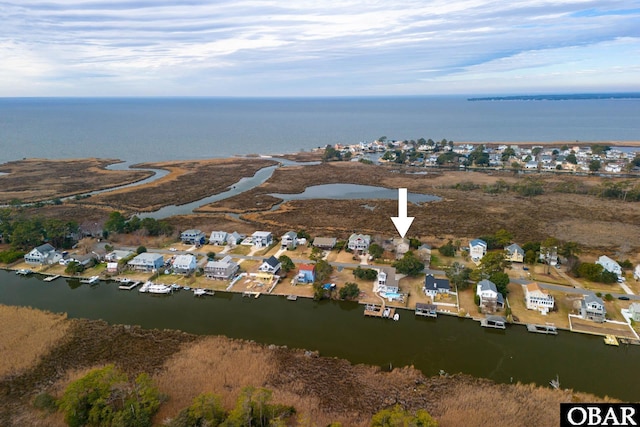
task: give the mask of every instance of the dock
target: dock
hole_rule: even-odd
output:
[[[395,314],[395,308],[380,306],[373,304],[366,304],[364,314],[366,316],[384,318],[388,318],[392,319]]]
[[[56,275],[52,276],[49,276],[43,279],[43,281],[47,282],[51,282],[55,280],[60,277],[62,276],[60,275]]]
[[[32,274],[33,272],[32,270],[28,269],[20,269],[16,271],[16,275],[22,275],[26,276]]]
[[[423,316],[428,317],[437,318],[437,306],[434,304],[416,303],[415,315]]]
[[[117,287],[121,290],[132,290],[138,286],[141,282],[137,281],[136,282],[132,282],[127,284],[123,283]]]
[[[296,301],[298,297],[296,296],[298,295],[288,295],[287,298],[287,300],[292,301]]]
[[[617,346],[619,346],[619,343],[617,338],[613,335],[606,335],[604,339],[604,343],[608,345]]]
[[[557,329],[554,325],[547,324],[543,325],[535,324],[526,324],[527,329],[529,332],[536,333],[555,335],[557,335],[558,334]]]
[[[498,316],[494,316],[490,315],[483,319],[481,319],[481,323],[480,321],[482,327],[500,329],[506,329],[506,320],[504,317]]]
[[[618,338],[618,342],[621,344],[634,345],[640,345],[640,340],[634,339],[624,338],[620,337],[622,338]]]
[[[260,292],[250,291],[244,291],[242,294],[243,297],[252,297],[257,298],[260,296]]]

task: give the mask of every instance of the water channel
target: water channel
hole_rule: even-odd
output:
[[[562,387],[634,401],[640,401],[640,385],[637,380],[640,373],[640,346],[607,347],[599,337],[560,331],[558,336],[531,334],[522,326],[511,326],[505,331],[487,330],[472,320],[446,316],[435,319],[416,318],[411,311],[402,311],[399,322],[363,317],[363,306],[354,303],[300,299],[294,302],[275,296],[264,296],[258,299],[244,298],[239,294],[217,292],[215,296],[200,299],[185,291],[169,296],[154,296],[133,291],[119,291],[115,283],[100,282],[97,286],[81,285],[77,280],[60,278],[50,283],[44,282],[38,276],[20,277],[9,271],[0,271],[0,303],[68,313],[69,317],[99,319],[118,324],[137,324],[147,328],[171,328],[197,334],[214,334],[319,351],[321,355],[345,358],[352,362],[378,365],[384,368],[413,365],[428,375],[436,375],[441,369],[449,373],[461,372],[506,383],[519,381],[525,383],[533,382],[545,386],[558,374]]]

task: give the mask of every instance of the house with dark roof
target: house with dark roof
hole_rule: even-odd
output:
[[[275,274],[280,270],[281,266],[281,264],[275,256],[272,256],[268,258],[263,260],[262,264],[260,265],[258,269],[260,272],[264,272],[268,273]]]
[[[200,230],[194,229],[189,229],[182,232],[180,236],[181,240],[184,244],[200,245],[204,243],[206,237],[205,233]]]
[[[586,294],[581,302],[580,315],[583,319],[587,320],[591,320],[595,322],[601,323],[605,321],[606,311],[603,300],[598,297],[594,294]]]
[[[450,283],[448,279],[436,278],[432,275],[428,274],[425,278],[423,289],[424,293],[432,298],[439,294],[446,294],[450,293],[451,289]]]

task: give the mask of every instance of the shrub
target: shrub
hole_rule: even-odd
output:
[[[360,293],[360,290],[357,284],[351,282],[347,282],[344,287],[341,288],[339,292],[339,297],[342,299],[354,299],[358,297]]]
[[[0,252],[0,262],[7,264],[9,264],[25,256],[25,252],[23,251],[10,249]]]

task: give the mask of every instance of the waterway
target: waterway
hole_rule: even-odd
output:
[[[640,373],[640,346],[609,347],[604,345],[602,338],[560,331],[558,336],[527,333],[524,326],[510,326],[506,331],[488,330],[471,320],[445,316],[434,319],[415,318],[413,312],[401,310],[399,322],[363,317],[363,306],[354,303],[330,301],[318,302],[302,298],[292,302],[283,297],[244,298],[239,294],[217,292],[214,297],[194,298],[192,293],[182,291],[170,296],[155,296],[132,291],[119,291],[115,283],[100,282],[97,286],[82,285],[76,280],[60,278],[50,283],[44,282],[38,277],[19,277],[12,272],[0,271],[0,304],[27,306],[58,312],[66,312],[72,318],[102,319],[114,324],[137,324],[147,328],[171,328],[197,334],[214,334],[319,351],[321,355],[344,358],[354,363],[368,363],[385,368],[412,365],[429,375],[436,375],[441,369],[449,373],[461,372],[505,383],[518,381],[546,386],[558,374],[562,387],[634,401],[640,401],[640,385],[637,380]]]

